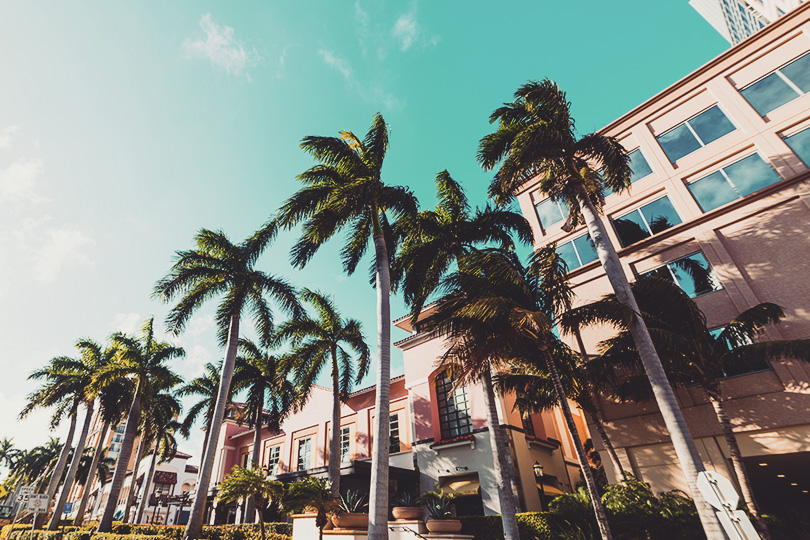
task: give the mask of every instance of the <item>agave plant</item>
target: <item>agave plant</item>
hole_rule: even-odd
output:
[[[367,496],[359,491],[353,490],[348,490],[345,494],[340,496],[340,501],[337,507],[336,513],[362,513],[366,512],[368,505]]]
[[[453,510],[452,506],[453,502],[456,497],[453,493],[445,491],[437,484],[432,491],[425,492],[418,500],[418,503],[426,509],[430,518],[436,520],[453,519]]]
[[[419,498],[415,496],[412,492],[408,491],[404,491],[397,494],[393,499],[393,501],[396,506],[407,507],[415,507],[419,506]]]

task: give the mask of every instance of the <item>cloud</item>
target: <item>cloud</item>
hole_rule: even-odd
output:
[[[414,13],[408,13],[400,16],[394,25],[392,31],[393,36],[399,40],[400,44],[400,50],[407,51],[416,41],[419,35],[419,30]]]
[[[285,74],[285,63],[288,53],[290,46],[286,45],[282,50],[279,56],[277,69],[275,75],[277,79],[283,78]]]
[[[215,66],[224,70],[227,74],[238,77],[243,76],[250,81],[248,68],[256,65],[260,59],[256,49],[246,50],[240,41],[235,38],[233,28],[223,25],[219,25],[213,21],[210,14],[204,14],[199,21],[200,26],[206,35],[205,39],[186,39],[181,48],[188,57],[198,57],[208,59]]]
[[[110,325],[113,332],[122,332],[128,334],[137,334],[142,326],[144,321],[141,319],[141,315],[137,313],[133,313],[118,313],[114,315],[113,320]]]
[[[96,242],[90,234],[71,225],[61,225],[48,228],[43,231],[36,231],[35,227],[33,232],[39,232],[38,247],[33,247],[34,262],[33,267],[35,278],[44,283],[53,283],[65,266],[79,265],[88,268],[94,268],[94,263],[84,250]]]
[[[13,162],[4,170],[0,171],[0,203],[17,202],[23,201],[33,203],[41,202],[45,200],[43,197],[36,193],[35,188],[37,182],[37,178],[43,173],[44,169],[42,161],[22,158]]]
[[[332,51],[321,49],[319,53],[324,62],[331,67],[341,73],[348,82],[353,83],[353,71],[347,60],[346,60],[335,55]]]
[[[0,131],[0,149],[6,149],[11,147],[13,143],[19,130],[19,126],[15,125],[12,125],[7,127]]]
[[[388,92],[381,86],[375,83],[365,84],[358,81],[354,75],[354,71],[350,64],[346,59],[339,56],[330,50],[324,49],[320,49],[319,54],[324,62],[342,75],[350,89],[356,92],[365,101],[377,105],[382,105],[385,109],[394,110],[404,108],[404,103],[393,95]]]

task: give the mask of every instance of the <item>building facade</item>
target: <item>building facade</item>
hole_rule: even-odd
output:
[[[690,0],[690,5],[705,19],[732,45],[739,43],[766,25],[800,5],[805,0]]]
[[[671,278],[693,297],[706,316],[710,328],[720,328],[744,309],[764,301],[782,305],[787,317],[783,324],[767,328],[765,339],[805,339],[810,337],[810,109],[810,5],[803,4],[602,129],[602,133],[616,137],[630,153],[633,183],[629,193],[607,195],[603,218],[629,280],[651,272]],[[722,391],[757,496],[764,509],[810,504],[810,366],[788,358],[760,366],[756,372],[730,374],[722,383]],[[651,484],[656,491],[687,488],[655,403],[619,403],[600,398],[600,415],[626,469]],[[537,248],[553,242],[567,262],[580,306],[612,291],[584,227],[568,232],[561,230],[566,209],[542,196],[530,180],[517,196],[523,213],[533,226]],[[677,396],[706,467],[734,479],[727,446],[710,405],[697,387],[678,388]],[[595,353],[597,343],[612,334],[606,329],[594,329],[582,335],[590,352]],[[710,279],[697,281],[684,267],[701,267]]]

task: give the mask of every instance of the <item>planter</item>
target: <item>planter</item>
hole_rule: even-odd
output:
[[[460,531],[462,527],[461,521],[457,519],[445,519],[441,520],[431,519],[426,522],[427,530],[432,533],[456,533]]]
[[[392,510],[392,514],[395,520],[399,520],[403,521],[408,520],[422,520],[424,516],[424,512],[423,508],[419,507],[394,507]]]
[[[341,513],[332,515],[332,522],[335,528],[344,529],[368,529],[369,519],[369,514],[365,513]]]

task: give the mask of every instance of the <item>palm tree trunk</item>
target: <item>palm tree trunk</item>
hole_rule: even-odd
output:
[[[77,409],[74,409],[70,418],[70,426],[56,466],[49,481],[46,492],[49,502],[53,498],[60,481],[65,468],[70,451],[77,421]]]
[[[591,424],[595,426],[597,433],[607,452],[618,481],[622,482],[625,476],[625,472],[613,445],[606,432],[602,423],[594,412],[585,407],[580,407],[590,420]]]
[[[201,537],[202,523],[214,461],[216,456],[217,444],[226,407],[237,354],[240,319],[238,315],[232,315],[226,347],[226,353],[221,372],[219,389],[213,416],[210,422],[204,455],[202,456],[195,497],[188,523],[183,536],[183,540],[193,540]]]
[[[732,465],[739,484],[742,496],[752,517],[753,523],[764,540],[770,540],[771,536],[766,523],[762,517],[760,510],[753,493],[747,471],[743,462],[742,455],[719,391],[717,393],[704,391],[712,405],[723,432],[731,457]]]
[[[516,517],[516,513],[511,483],[507,481],[508,473],[510,469],[506,455],[507,450],[497,411],[495,393],[493,387],[491,373],[487,371],[481,375],[491,450],[493,455],[495,478],[498,490],[500,509],[505,540],[520,540]]]
[[[376,208],[371,208],[374,224],[374,241],[376,257],[376,288],[378,312],[377,317],[377,335],[378,357],[375,404],[375,416],[373,432],[372,464],[371,468],[368,540],[388,540],[388,507],[390,412],[390,269],[386,243],[380,226]]]
[[[265,540],[265,528],[263,520],[261,517],[261,511],[259,511],[260,517],[259,521],[259,525],[261,540]],[[253,497],[251,497],[251,502],[253,502]],[[254,502],[253,505],[255,507],[257,506]],[[255,449],[254,452],[255,454]]]
[[[129,410],[125,427],[123,438],[111,484],[110,493],[103,512],[98,528],[98,532],[105,533],[110,532],[114,515],[127,470],[129,461],[133,450],[133,446],[140,418],[140,382]]]
[[[609,280],[618,300],[629,306],[636,314],[630,329],[635,344],[655,396],[656,402],[668,431],[708,540],[724,540],[725,536],[714,510],[706,501],[697,488],[697,475],[705,469],[695,444],[654,346],[646,325],[640,315],[640,311],[615,249],[609,239],[604,224],[598,215],[584,186],[580,183],[577,187],[577,197],[581,212],[601,263]]]
[[[609,526],[606,513],[601,501],[593,475],[583,446],[564,390],[551,354],[547,349],[542,349],[542,354],[558,398],[569,433],[573,442],[578,463],[581,469],[590,496],[601,538],[605,540],[612,540],[612,535]]]
[[[150,466],[144,478],[142,490],[142,497],[138,505],[133,523],[137,524],[141,523],[142,517],[148,502],[151,485],[154,475],[157,462],[158,445],[156,442],[150,462]],[[160,440],[160,436],[156,437],[156,441]]]
[[[92,419],[94,408],[94,401],[91,401],[86,404],[86,414],[81,433],[76,445],[68,472],[64,482],[49,525],[48,530],[53,531],[57,530],[62,516],[67,498],[72,488],[78,468],[85,446],[87,437]]]
[[[256,406],[254,427],[253,453],[251,462],[252,468],[259,469],[262,422],[264,397],[265,396],[263,385],[258,392],[260,398]],[[256,509],[253,497],[248,497],[246,502],[245,519],[246,524],[255,522],[256,514]],[[259,514],[259,521],[262,522],[262,516]]]
[[[147,436],[146,429],[143,429],[137,450],[135,456],[135,462],[133,468],[132,476],[130,482],[130,488],[128,493],[124,512],[123,521],[127,523],[130,522],[130,513],[137,489],[137,475],[140,463],[144,454],[146,447],[146,440]]]
[[[104,422],[94,453],[93,459],[88,472],[88,475],[82,490],[82,494],[73,525],[78,526],[82,524],[86,507],[92,487],[95,481],[96,473],[103,452],[103,445],[109,429],[109,422]]]
[[[332,347],[332,391],[333,395],[331,437],[329,451],[329,474],[332,487],[332,495],[337,498],[340,494],[340,465],[341,461],[340,450],[340,406],[341,408],[340,395],[339,378],[336,347]]]

